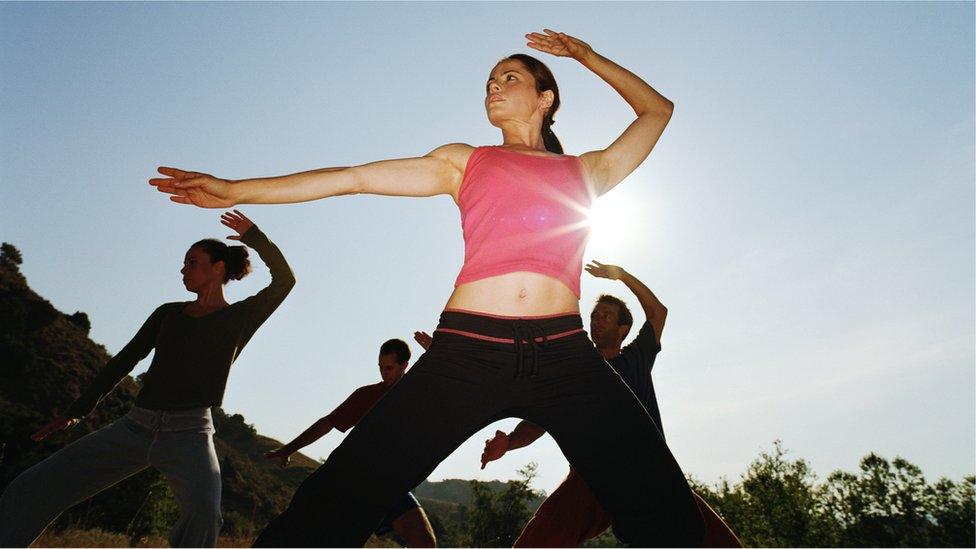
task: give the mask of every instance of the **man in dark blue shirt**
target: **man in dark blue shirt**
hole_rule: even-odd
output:
[[[592,276],[622,281],[638,299],[646,318],[633,341],[621,348],[634,323],[633,315],[621,299],[605,294],[600,296],[590,316],[590,336],[597,349],[608,363],[621,377],[644,406],[662,434],[663,430],[651,374],[657,355],[661,349],[660,341],[667,315],[667,309],[647,286],[621,267],[593,261],[585,267]],[[542,504],[515,542],[515,547],[574,547],[606,530],[611,524],[611,517],[599,504],[583,479],[571,468],[569,475]],[[499,431],[487,441],[481,460],[483,469],[488,462],[498,459],[509,450],[524,447],[544,435],[541,426],[522,420],[510,434]],[[715,512],[695,494],[707,528],[704,547],[741,547],[741,543]]]

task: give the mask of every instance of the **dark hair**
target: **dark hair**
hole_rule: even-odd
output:
[[[382,344],[380,348],[380,355],[396,354],[398,364],[404,364],[409,361],[411,355],[409,347],[402,339],[390,339]]]
[[[560,105],[560,98],[557,83],[551,71],[544,63],[529,55],[520,53],[507,56],[507,60],[519,60],[535,79],[537,92],[552,91],[554,96],[552,104],[544,117],[541,131],[546,150],[558,154],[563,154],[563,149],[559,140],[550,128],[555,121],[554,116]]]
[[[633,325],[634,321],[632,313],[624,301],[614,296],[606,294],[601,294],[597,300],[597,304],[603,303],[604,304],[616,305],[618,312],[618,325],[624,325],[628,326],[628,330],[624,335],[625,338],[630,329]]]
[[[246,276],[251,272],[251,268],[248,251],[245,246],[229,246],[220,240],[212,239],[203,239],[193,244],[193,247],[198,247],[204,250],[210,257],[212,264],[222,260],[225,264],[224,283],[226,283],[230,280],[240,280]]]

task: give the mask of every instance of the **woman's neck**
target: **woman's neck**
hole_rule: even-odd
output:
[[[214,285],[205,288],[198,292],[196,300],[193,302],[196,308],[202,310],[213,310],[222,308],[228,305],[223,293],[223,285]]]
[[[501,128],[503,135],[503,146],[518,149],[528,149],[542,151],[546,150],[545,144],[542,138],[540,127],[534,124],[513,121],[507,124],[503,124]]]

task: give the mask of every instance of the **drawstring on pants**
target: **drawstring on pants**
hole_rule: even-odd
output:
[[[537,350],[546,346],[548,342],[548,335],[534,322],[517,319],[512,322],[512,326],[516,357],[515,378],[524,377],[535,377],[538,371]],[[528,343],[531,361],[530,368],[525,373],[525,343]]]

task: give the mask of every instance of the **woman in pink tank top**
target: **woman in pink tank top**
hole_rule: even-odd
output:
[[[640,78],[601,55],[580,39],[546,29],[526,35],[529,47],[553,55],[572,58],[605,81],[632,107],[637,118],[607,148],[567,157],[552,130],[560,93],[549,68],[533,57],[519,53],[503,59],[489,73],[484,101],[489,122],[501,130],[502,144],[488,147],[448,143],[420,157],[375,162],[359,166],[321,169],[278,177],[232,181],[197,172],[161,166],[161,177],[149,181],[177,203],[213,208],[246,203],[293,203],[358,193],[419,197],[450,194],[461,211],[466,257],[429,350],[299,489],[288,509],[268,526],[256,541],[256,546],[362,546],[394,500],[420,482],[465,439],[499,418],[522,417],[546,428],[613,518],[614,531],[622,541],[641,546],[695,546],[703,537],[702,520],[681,471],[648,414],[590,343],[579,315],[580,272],[587,235],[586,215],[594,199],[614,188],[648,156],[669,122],[674,105]]]

